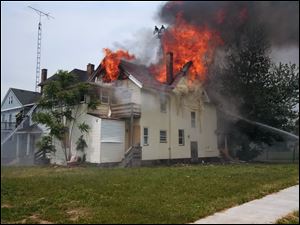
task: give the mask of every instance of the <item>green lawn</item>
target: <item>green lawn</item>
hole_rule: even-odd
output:
[[[290,214],[289,214],[283,218],[277,221],[276,224],[299,224],[299,211],[296,211],[294,212]]]
[[[247,164],[243,165],[223,165],[156,167],[152,168],[104,169],[91,167],[81,168],[63,168],[37,167],[1,168],[1,223],[40,223],[44,222],[63,223],[186,223],[191,222],[220,210],[231,207],[298,183],[298,165],[261,165]]]

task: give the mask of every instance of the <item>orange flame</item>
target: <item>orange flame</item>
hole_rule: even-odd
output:
[[[119,75],[119,66],[121,59],[124,59],[131,60],[135,58],[135,56],[128,53],[128,51],[120,50],[116,50],[118,51],[114,52],[107,48],[102,49],[104,50],[105,56],[101,64],[103,68],[104,68],[106,72],[103,78],[104,83],[105,82],[109,82],[113,81],[117,79]]]
[[[192,81],[196,79],[205,80],[207,71],[208,64],[212,61],[216,47],[223,44],[223,41],[217,32],[211,30],[207,27],[200,28],[188,23],[182,18],[181,14],[178,14],[176,18],[175,24],[167,29],[163,35],[161,41],[163,53],[163,59],[161,64],[157,65],[151,67],[151,71],[155,74],[157,80],[161,82],[166,82],[166,68],[165,64],[167,52],[173,52],[173,68],[174,74],[178,73],[187,62],[192,61],[193,63],[189,71],[189,81]]]

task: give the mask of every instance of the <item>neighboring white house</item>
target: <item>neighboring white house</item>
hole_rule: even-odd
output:
[[[89,63],[86,74],[86,78],[82,77],[81,81],[94,85],[101,102],[96,110],[88,110],[86,104],[89,100],[89,96],[85,96],[85,100],[80,106],[78,122],[85,121],[91,128],[86,138],[88,146],[85,152],[87,161],[98,164],[113,163],[117,164],[125,160],[130,151],[135,148],[141,149],[141,159],[144,164],[171,160],[178,161],[193,161],[214,159],[219,157],[219,152],[217,144],[217,118],[216,107],[210,100],[201,83],[188,85],[188,73],[191,63],[187,63],[177,75],[169,74],[168,83],[160,83],[151,75],[146,67],[121,60],[119,78],[115,81],[106,84],[101,80],[105,72],[101,65],[94,71],[94,66]],[[56,143],[57,150],[52,159],[52,163],[64,163],[64,155],[59,143]],[[76,155],[76,142],[81,133],[74,127],[71,143],[72,154]],[[40,85],[45,85],[47,81]]]
[[[40,136],[42,131],[35,125],[31,124],[30,118],[28,118],[27,114],[31,114],[31,111],[35,105],[39,98],[41,94],[37,92],[13,88],[10,88],[6,94],[1,104],[1,164],[33,164],[33,158],[35,150],[35,145],[36,139]],[[19,122],[20,125],[18,127],[16,116],[18,115],[20,119]]]

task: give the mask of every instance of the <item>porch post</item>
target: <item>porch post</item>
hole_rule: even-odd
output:
[[[20,153],[19,150],[19,134],[16,133],[17,138],[16,145],[16,157],[18,161]]]
[[[131,135],[130,140],[130,146],[133,146],[133,103],[131,103],[131,117],[130,124],[131,122],[130,126],[131,124],[130,131],[131,131],[130,134]]]
[[[30,133],[27,133],[27,146],[26,155],[28,156],[30,152]]]

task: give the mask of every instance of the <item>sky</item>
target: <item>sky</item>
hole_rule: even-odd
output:
[[[57,70],[61,69],[70,71],[75,68],[86,70],[87,63],[92,63],[97,67],[103,58],[103,48],[111,48],[114,50],[118,47],[126,48],[138,51],[147,51],[158,43],[153,40],[152,32],[155,25],[161,25],[156,16],[160,8],[165,2],[146,2],[141,1],[115,2],[91,2],[87,1],[81,2],[66,2],[60,1],[54,2],[46,1],[40,2],[36,1],[8,2],[1,1],[1,102],[10,87],[35,91],[35,77],[36,61],[38,14],[28,7],[28,5],[48,13],[49,12],[55,19],[48,19],[42,16],[42,48],[41,69],[44,68],[48,69],[48,77],[54,74]],[[291,47],[292,48],[276,49],[271,54],[275,63],[279,61],[297,63],[299,66],[299,48]],[[139,42],[131,40],[142,40],[148,44],[139,45]]]
[[[57,70],[61,69],[70,71],[75,68],[86,70],[87,63],[92,63],[97,67],[103,58],[103,48],[109,48],[116,49],[116,43],[122,43],[134,38],[139,34],[140,29],[149,29],[153,30],[155,25],[159,25],[155,15],[164,2],[140,2],[136,1],[132,2],[53,2],[48,1],[38,2],[5,2],[1,1],[1,102],[10,87],[35,91],[35,78],[37,43],[38,14],[27,6],[31,6],[45,12],[50,13],[55,19],[48,19],[42,16],[42,47],[41,68],[48,68],[48,77],[54,74]]]

